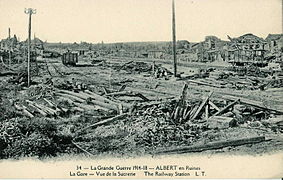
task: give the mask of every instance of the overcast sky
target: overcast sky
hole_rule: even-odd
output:
[[[171,30],[171,0],[0,0],[0,38],[6,38],[8,33],[8,27],[11,27],[11,33],[19,36],[21,40],[27,39],[27,31],[28,17],[24,12],[25,7],[37,8],[37,12],[32,18],[32,37],[35,32],[37,37],[45,41],[52,42],[77,42],[84,41],[96,43],[103,41],[106,43],[111,42],[146,41],[169,41],[172,39]],[[202,41],[206,35],[214,35],[226,40],[228,35],[232,37],[237,37],[246,33],[251,33],[265,38],[270,33],[282,33],[282,0],[176,0],[176,12],[177,40],[183,40],[184,39],[193,42]]]

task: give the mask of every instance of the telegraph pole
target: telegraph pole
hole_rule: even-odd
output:
[[[172,0],[172,27],[173,43],[173,51],[174,67],[174,76],[177,77],[177,65],[176,50],[176,35],[175,20],[175,2],[176,1]]]
[[[29,9],[25,9],[25,13],[29,15],[29,19],[28,32],[28,60],[27,64],[28,78],[28,88],[30,85],[30,79],[31,81],[30,72],[30,55],[31,55],[30,51],[31,47],[30,48],[31,44],[30,46],[31,42],[31,15],[36,13],[36,9],[28,8]]]
[[[10,28],[8,28],[8,42],[9,48],[8,46],[9,50],[9,67],[11,64],[11,48],[12,44],[11,41]]]

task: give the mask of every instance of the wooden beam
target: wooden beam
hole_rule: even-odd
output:
[[[42,115],[45,116],[47,116],[47,113],[43,111],[39,108],[30,103],[29,102],[29,106],[31,106],[33,108]]]
[[[149,99],[140,93],[138,93],[130,91],[121,91],[123,92],[118,91],[120,92],[115,92],[107,94],[107,96],[123,96],[134,97],[138,97],[145,101],[150,101]]]
[[[266,141],[264,136],[256,136],[258,137],[253,137],[243,138],[239,139],[227,140],[212,142],[205,144],[199,145],[187,146],[179,148],[174,148],[174,149],[158,151],[157,154],[165,154],[180,153],[199,152],[205,151],[208,150],[220,149],[225,147],[234,146],[238,146],[248,144],[253,144],[262,142]]]
[[[212,105],[210,106],[218,111],[220,111],[220,108],[215,105],[212,101],[208,101],[209,105]]]
[[[195,83],[196,84],[209,86],[219,88],[223,88],[226,86],[220,85],[216,85],[203,82],[202,82],[195,80],[187,80],[187,83]]]
[[[256,107],[260,109],[268,110],[271,111],[275,112],[279,114],[283,114],[283,111],[272,109],[264,106],[262,102],[248,99],[246,98],[241,98],[243,97],[239,98],[239,97],[225,95],[225,96],[222,97],[223,99],[232,100],[240,99],[241,103],[242,103]]]
[[[16,104],[14,104],[14,107],[18,110],[22,112],[23,112],[24,115],[28,117],[32,118],[35,116],[30,112],[28,111],[26,107],[22,105],[20,106]]]
[[[114,117],[103,120],[91,125],[84,128],[77,132],[79,134],[86,130],[90,128],[94,128],[99,126],[104,125],[119,119],[122,118],[126,117],[128,115],[126,112],[125,114],[121,114]]]
[[[122,104],[125,109],[127,109],[131,107],[131,105],[127,103],[121,102],[119,102],[119,103],[111,100],[105,97],[99,95],[95,93],[88,90],[85,90],[85,93],[80,92],[83,93],[81,94],[87,95],[92,98],[95,99],[99,100],[100,101],[104,101],[104,102],[118,106],[119,104],[120,103]]]
[[[70,92],[66,91],[66,94],[62,93],[55,93],[61,96],[73,99],[81,103],[87,102],[86,101],[88,98],[93,99],[91,96],[92,95],[86,95],[86,94]],[[101,99],[94,99],[96,100],[91,100],[90,102],[95,105],[100,106],[104,108],[111,109],[117,111],[118,111],[118,105],[120,104],[116,103],[107,103]]]
[[[213,92],[214,91],[211,91],[208,96],[204,99],[196,112],[193,116],[192,119],[193,121],[196,117],[197,119],[197,115],[198,116],[200,112],[208,101],[211,96],[212,96]]]
[[[219,111],[214,114],[213,116],[217,116],[223,113],[227,110],[234,105],[239,102],[239,99],[236,99],[236,100],[226,106]]]

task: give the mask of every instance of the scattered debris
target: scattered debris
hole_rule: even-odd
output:
[[[258,77],[240,76],[236,73],[225,70],[217,70],[210,68],[200,71],[185,81],[177,81],[169,79],[172,73],[167,69],[155,63],[138,62],[133,60],[122,63],[112,62],[108,59],[92,63],[98,66],[75,66],[67,67],[51,62],[43,62],[39,66],[41,70],[39,76],[34,78],[31,86],[26,89],[27,76],[25,71],[9,70],[1,72],[5,81],[1,82],[0,107],[1,118],[0,133],[0,157],[5,158],[27,156],[55,156],[59,153],[85,153],[90,156],[105,152],[118,153],[131,152],[152,154],[167,153],[183,153],[239,147],[248,144],[252,146],[266,141],[266,136],[260,136],[263,131],[267,134],[283,133],[282,116],[283,112],[272,106],[268,106],[264,101],[250,99],[248,95],[228,93],[221,93],[220,89],[224,89],[252,90],[265,90],[272,87],[281,87],[282,83],[281,78],[264,80]],[[91,77],[97,69],[101,70],[99,76]],[[109,69],[114,69],[113,73],[109,78]],[[85,68],[91,72],[84,73]],[[199,88],[193,88],[193,83]],[[263,91],[257,93],[268,93]]]

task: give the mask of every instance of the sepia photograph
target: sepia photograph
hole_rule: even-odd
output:
[[[50,167],[55,170],[51,162],[59,163],[58,177],[89,178],[192,178],[222,177],[283,178],[283,6],[283,0],[56,0],[0,0],[0,174],[0,178],[56,178],[56,172],[49,176],[45,168]],[[38,167],[38,173],[24,174],[31,169],[36,172]],[[26,164],[33,166],[25,171]]]

